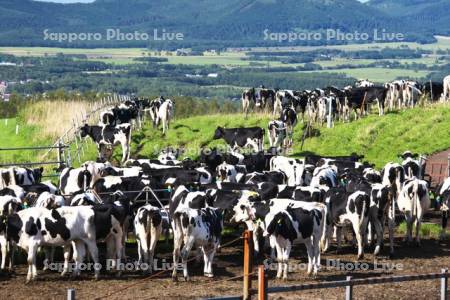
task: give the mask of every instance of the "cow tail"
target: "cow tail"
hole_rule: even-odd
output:
[[[13,167],[9,168],[10,184],[8,185],[17,185],[15,173],[15,169],[16,168]]]
[[[413,190],[412,208],[411,210],[412,216],[418,216],[418,206],[420,205],[419,201],[420,202],[418,190],[419,188],[419,181],[417,180],[414,181]]]
[[[361,213],[361,218],[359,222],[359,228],[362,228],[363,223],[364,219],[364,217],[366,214],[366,209],[368,209],[367,205],[366,207],[366,202],[367,202],[365,198],[363,201],[363,205]]]

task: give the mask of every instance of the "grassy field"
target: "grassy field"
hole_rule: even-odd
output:
[[[323,73],[341,73],[346,75],[350,77],[361,79],[368,79],[375,82],[383,83],[397,79],[399,77],[405,78],[406,77],[415,78],[419,79],[424,77],[430,72],[426,71],[418,71],[403,69],[376,68],[359,68],[357,69],[349,69],[327,70],[322,70],[318,71],[306,72],[304,73],[314,73],[318,72]]]
[[[365,155],[365,159],[375,164],[379,168],[389,161],[398,161],[397,155],[407,150],[425,154],[430,154],[450,147],[448,136],[450,125],[447,121],[450,117],[450,106],[437,105],[431,108],[417,108],[396,113],[390,113],[382,117],[372,115],[366,118],[346,124],[338,123],[333,129],[317,128],[317,136],[306,139],[303,150],[300,149],[302,130],[302,124],[297,125],[294,135],[294,141],[293,156],[300,157],[308,153],[313,153],[325,155],[347,155],[353,152]],[[201,116],[177,120],[173,122],[167,136],[163,137],[160,131],[146,125],[143,131],[133,133],[132,154],[137,157],[154,157],[163,148],[169,146],[184,147],[189,157],[197,157],[201,147],[213,147],[219,145],[223,145],[223,141],[212,140],[212,137],[217,126],[233,127],[248,126],[259,126],[266,128],[270,116],[260,115],[252,115],[246,120],[240,115],[223,115]]]
[[[306,139],[302,150],[300,146],[303,132],[301,121],[295,129],[294,138],[294,146],[290,154],[296,157],[301,157],[308,153],[314,153],[324,155],[347,155],[353,152],[365,155],[366,160],[375,164],[379,168],[389,161],[398,161],[398,155],[406,150],[424,154],[430,154],[450,147],[448,136],[450,129],[450,105],[436,105],[426,108],[421,107],[399,112],[393,112],[381,117],[375,114],[359,120],[344,124],[339,122],[331,129],[314,125],[313,136]],[[229,127],[240,127],[259,126],[266,128],[271,116],[260,114],[250,115],[246,120],[242,114],[220,114],[216,115],[198,116],[183,119],[174,120],[167,135],[163,136],[160,129],[155,129],[150,124],[146,124],[141,131],[133,131],[131,148],[132,158],[144,158],[155,157],[163,147],[171,146],[184,148],[188,157],[197,158],[202,147],[213,147],[225,144],[222,140],[213,140],[214,131],[218,126]],[[15,135],[16,119],[0,120],[0,147],[17,147],[43,145],[51,145],[55,140],[54,136],[59,134],[72,123],[65,118],[63,113],[54,113],[41,110],[45,106],[40,103],[34,103],[21,113],[19,120],[28,120],[19,124],[19,134]],[[0,162],[25,162],[35,160],[44,153],[32,151],[2,152]],[[93,143],[88,143],[85,155],[81,157],[82,161],[95,159],[97,155]],[[68,111],[66,104],[46,106]],[[72,145],[72,158],[78,166],[75,145]],[[114,156],[116,162],[120,160],[121,150],[117,147]],[[50,119],[47,114],[59,116],[60,120]],[[79,104],[71,104],[74,110]],[[265,137],[267,147],[269,143]]]

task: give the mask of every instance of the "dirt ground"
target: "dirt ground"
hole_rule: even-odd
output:
[[[79,279],[63,278],[55,271],[38,271],[39,277],[37,281],[25,284],[27,269],[24,264],[19,265],[13,274],[6,273],[0,274],[1,299],[64,299],[69,288],[76,289],[76,299],[193,299],[220,296],[240,295],[242,290],[242,279],[229,279],[241,275],[243,255],[241,239],[232,244],[223,248],[214,261],[215,278],[210,279],[202,276],[202,263],[190,262],[189,267],[191,279],[188,283],[184,281],[180,273],[179,282],[172,282],[170,271],[158,275],[150,279],[138,272],[126,272],[119,278],[112,274],[103,273],[100,280],[94,281],[92,272],[84,272]],[[388,243],[384,248],[375,266],[371,252],[372,248],[366,250],[365,258],[360,263],[367,263],[361,267],[369,266],[369,270],[347,271],[329,265],[338,260],[342,264],[356,262],[356,249],[348,243],[336,254],[335,248],[321,256],[322,267],[316,279],[309,278],[304,269],[290,271],[288,281],[276,280],[274,270],[269,271],[269,286],[291,285],[312,282],[343,280],[349,275],[358,278],[376,277],[380,276],[440,272],[442,268],[450,268],[450,240],[440,241],[433,239],[422,239],[422,247],[408,246],[402,242],[402,237],[398,236],[396,240],[396,256],[393,260],[388,260]],[[354,299],[439,299],[439,280],[426,280],[401,283],[358,286],[354,288]],[[339,289],[326,289],[268,295],[272,299],[344,299],[344,288]],[[295,246],[290,264],[303,266],[308,262],[303,245]],[[171,262],[170,249],[160,249],[157,258]],[[135,247],[128,247],[127,254],[134,258],[136,251]],[[397,269],[387,269],[387,265],[396,265]],[[230,237],[223,241],[223,245],[234,238]],[[255,263],[263,264],[262,259]],[[256,276],[253,285],[257,286]],[[160,248],[165,246],[163,241]]]

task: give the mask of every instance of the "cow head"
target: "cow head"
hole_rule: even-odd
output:
[[[238,223],[247,223],[248,227],[253,227],[252,223],[257,220],[257,216],[256,205],[262,201],[258,193],[253,191],[245,190],[241,192],[241,195],[236,204],[232,210],[232,214],[231,221]]]
[[[224,128],[223,128],[219,126],[220,127],[217,127],[214,134],[213,139],[219,139],[223,137],[224,135]]]
[[[79,132],[81,137],[83,138],[87,136],[91,133],[91,128],[88,124],[84,124],[83,126],[79,128]]]
[[[40,182],[42,178],[43,170],[44,170],[43,167],[39,167],[41,168],[36,168],[32,170],[33,177],[35,181],[35,183],[36,183]]]

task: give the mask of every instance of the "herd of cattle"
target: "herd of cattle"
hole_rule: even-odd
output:
[[[243,154],[232,151],[223,153],[215,149],[203,151],[198,160],[177,160],[177,150],[167,149],[156,159],[127,160],[123,167],[114,167],[109,163],[87,162],[78,168],[67,168],[62,171],[58,188],[49,182],[40,183],[42,169],[31,169],[16,167],[1,170],[0,211],[0,238],[2,261],[0,268],[13,267],[14,250],[18,246],[27,252],[28,271],[27,280],[36,279],[36,260],[38,249],[44,250],[46,262],[52,261],[52,247],[64,247],[64,275],[68,272],[69,261],[73,260],[75,264],[73,275],[80,275],[80,265],[88,255],[94,263],[99,263],[98,242],[106,242],[106,258],[113,260],[113,265],[120,274],[119,262],[125,258],[125,243],[128,232],[134,231],[138,243],[139,263],[151,263],[155,254],[156,245],[162,232],[172,232],[174,245],[173,258],[175,265],[181,257],[184,278],[188,279],[187,261],[190,251],[194,248],[203,251],[205,277],[213,277],[212,264],[215,252],[220,246],[224,222],[230,224],[241,223],[254,233],[255,252],[260,253],[269,249],[278,263],[277,277],[287,278],[288,261],[292,247],[299,242],[306,244],[308,259],[308,273],[317,274],[320,267],[320,253],[327,250],[334,236],[339,248],[343,226],[350,225],[356,238],[359,258],[363,257],[365,247],[370,243],[375,243],[374,255],[378,255],[382,248],[385,222],[389,227],[390,255],[394,253],[394,231],[396,210],[404,214],[407,225],[407,241],[412,241],[412,227],[416,226],[415,239],[418,244],[422,217],[430,206],[428,183],[422,179],[424,171],[424,159],[416,160],[414,154],[405,151],[402,164],[389,163],[379,172],[366,162],[360,163],[361,156],[335,157],[308,156],[303,159],[290,158],[265,151]],[[217,130],[232,149],[254,136],[253,130],[241,128],[221,130]],[[450,195],[450,178],[435,190],[443,215],[443,228],[445,231]],[[169,197],[168,205],[158,207],[147,203],[141,191],[150,187],[160,198]],[[177,279],[177,268],[173,268],[172,278]],[[96,279],[100,270],[95,269]]]
[[[199,159],[178,159],[179,151],[171,148],[164,149],[156,159],[130,159],[131,122],[139,119],[142,112],[149,112],[156,127],[161,121],[166,131],[173,113],[173,101],[160,98],[152,101],[132,100],[100,113],[100,125],[85,125],[79,129],[82,137],[89,136],[96,142],[99,152],[99,162],[84,162],[79,168],[65,168],[60,175],[58,187],[49,182],[41,182],[43,170],[15,167],[0,170],[0,225],[1,269],[14,267],[14,254],[20,246],[27,254],[28,271],[27,281],[37,279],[36,263],[38,251],[44,252],[46,263],[52,262],[55,247],[62,247],[64,255],[63,275],[68,273],[71,261],[76,265],[71,274],[77,276],[81,271],[81,264],[88,259],[99,264],[99,241],[106,244],[106,259],[112,260],[114,269],[120,274],[120,262],[127,258],[125,243],[130,232],[134,232],[138,246],[139,264],[147,263],[151,268],[160,234],[173,235],[173,266],[178,266],[180,259],[184,279],[189,279],[187,260],[192,249],[202,250],[204,262],[204,276],[213,277],[213,258],[221,243],[221,235],[225,224],[241,224],[253,232],[255,251],[259,255],[269,251],[278,264],[277,278],[287,278],[290,252],[299,242],[305,244],[308,257],[308,274],[316,275],[320,267],[320,254],[326,251],[334,239],[339,249],[343,229],[349,225],[356,240],[358,260],[363,257],[365,248],[374,244],[374,257],[382,252],[385,224],[388,224],[390,255],[394,255],[394,234],[396,213],[403,213],[407,225],[406,240],[411,243],[415,225],[415,243],[420,243],[419,233],[422,219],[431,204],[429,193],[434,192],[437,205],[442,211],[442,230],[446,229],[450,196],[450,177],[432,191],[428,182],[423,180],[426,160],[421,156],[407,151],[402,154],[403,163],[389,163],[380,171],[357,155],[335,157],[307,156],[302,159],[289,158],[279,154],[275,147],[263,150],[264,129],[259,127],[243,128],[217,128],[213,135],[213,139],[224,139],[229,150],[202,149]],[[111,156],[111,147],[120,143],[123,149],[122,166],[117,167],[108,162]],[[376,87],[351,88],[351,95],[364,90],[362,104],[369,103],[369,94],[378,94]],[[293,114],[283,105],[275,109],[289,125],[293,127]],[[287,91],[277,91],[275,95],[275,104],[281,93],[284,98],[297,99],[301,97]],[[268,98],[258,97],[261,102],[255,106],[264,107]],[[345,103],[354,100],[346,89]],[[244,153],[238,150],[249,147],[255,151]],[[178,267],[174,267],[171,275],[176,280]],[[403,95],[401,105],[410,105]],[[95,278],[99,277],[100,269],[95,268]],[[305,103],[312,103],[311,93]],[[149,190],[152,196],[150,205],[148,195]],[[404,83],[411,91],[413,85]],[[169,199],[164,204],[160,199]]]
[[[297,121],[297,113],[301,113],[301,118],[304,122],[306,113],[310,121],[323,125],[329,116],[333,120],[340,120],[344,122],[348,122],[353,111],[356,119],[368,113],[372,105],[377,103],[379,115],[384,115],[386,106],[390,112],[395,108],[399,109],[415,107],[422,95],[432,102],[450,100],[450,76],[446,76],[442,82],[429,82],[422,84],[418,82],[409,80],[397,80],[387,83],[383,86],[376,86],[368,80],[358,80],[354,86],[349,86],[342,89],[331,86],[324,89],[306,90],[302,91],[288,90],[268,89],[263,86],[258,90],[254,88],[246,90],[242,93],[242,104],[243,112],[247,115],[250,110],[270,112],[274,116],[280,116],[279,120],[273,121],[269,124],[269,130],[275,126],[290,130]]]

